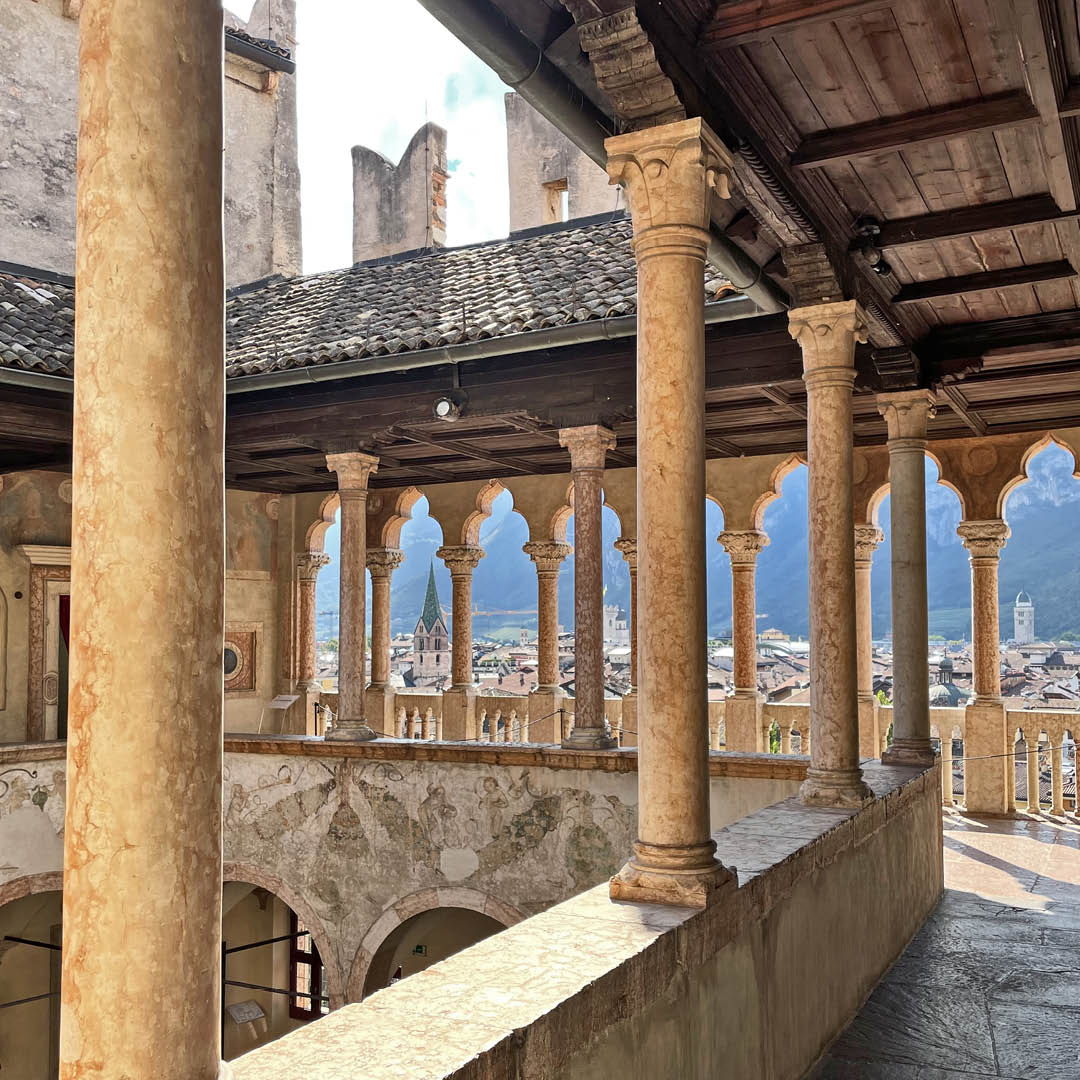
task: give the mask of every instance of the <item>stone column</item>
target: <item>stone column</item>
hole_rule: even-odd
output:
[[[392,572],[404,561],[404,552],[395,548],[372,548],[367,551],[367,567],[371,575],[372,602],[371,679],[365,691],[365,709],[368,722],[377,733],[397,737],[394,689],[390,685],[390,592]]]
[[[558,643],[558,580],[563,561],[574,549],[568,544],[551,541],[530,541],[523,546],[523,551],[530,556],[536,567],[538,594],[538,645],[537,686],[529,695],[529,712],[527,741],[538,743],[556,743],[561,741],[560,709],[564,707],[565,696],[559,684]]]
[[[964,758],[979,758],[964,763],[965,805],[970,812],[1004,814],[1008,806],[1008,784],[1012,762],[1000,681],[1000,641],[998,607],[998,574],[999,554],[1010,534],[1008,523],[999,519],[961,522],[957,530],[970,554],[972,573],[973,682],[976,697],[966,708]]]
[[[213,1080],[219,1071],[224,581],[224,288],[222,234],[222,27],[220,6],[205,0],[116,0],[87,4],[81,16],[76,254],[78,340],[73,405],[72,605],[59,1075],[66,1080],[100,1077]]]
[[[761,711],[757,685],[757,649],[755,583],[756,561],[758,554],[770,541],[764,531],[723,531],[718,539],[730,556],[732,576],[732,625],[734,693],[725,700],[726,750],[759,751],[768,750],[762,743]]]
[[[881,760],[890,764],[931,765],[935,757],[930,737],[925,485],[925,454],[928,419],[934,404],[934,396],[925,389],[878,395],[878,406],[887,423],[889,452],[893,661],[893,741]]]
[[[300,696],[305,712],[304,731],[309,735],[322,734],[317,729],[314,706],[319,701],[321,688],[315,679],[316,661],[316,583],[319,570],[330,562],[330,556],[322,552],[302,552],[297,555],[297,585],[299,653],[297,692]]]
[[[327,468],[337,474],[340,502],[340,566],[338,712],[327,738],[336,741],[365,741],[378,737],[365,717],[366,567],[366,512],[368,480],[378,467],[378,457],[359,451],[327,454]]]
[[[637,729],[637,619],[638,611],[637,588],[637,538],[623,537],[616,541],[614,546],[620,551],[628,566],[630,581],[629,645],[630,652],[629,663],[630,690],[623,695],[622,704],[620,746],[638,746]]]
[[[443,695],[443,712],[444,736],[448,741],[479,738],[475,712],[475,692],[472,665],[471,589],[473,572],[485,553],[481,547],[469,545],[441,547],[436,553],[450,571],[452,584],[452,686]]]
[[[604,716],[602,493],[605,452],[615,446],[615,437],[610,430],[598,424],[560,430],[560,443],[570,451],[573,485],[575,572],[575,727],[563,745],[572,749],[608,748],[617,745]]]
[[[704,262],[708,241],[709,202],[714,192],[726,198],[732,158],[700,118],[617,136],[607,141],[609,175],[626,188],[632,216],[638,278],[637,437],[638,598],[645,617],[638,627],[638,836],[630,859],[611,883],[612,898],[706,906],[736,887],[734,873],[716,860],[710,825],[708,763],[704,427]]]
[[[789,330],[802,349],[807,402],[807,432],[809,479],[809,588],[811,676],[810,765],[800,795],[805,803],[856,808],[872,798],[859,766],[854,550],[854,524],[852,506],[852,396],[855,344],[865,339],[862,315],[855,301],[839,301],[789,310]]]
[[[873,690],[871,576],[873,554],[884,537],[882,530],[873,525],[860,524],[855,526],[855,566],[858,720],[860,757],[875,758],[879,755],[878,702]]]

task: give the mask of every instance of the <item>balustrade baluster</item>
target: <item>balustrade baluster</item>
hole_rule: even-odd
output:
[[[1055,816],[1064,816],[1063,793],[1063,755],[1062,746],[1064,735],[1064,730],[1060,729],[1053,732],[1046,732],[1051,740],[1050,747],[1051,773],[1052,785],[1052,804],[1051,813]]]

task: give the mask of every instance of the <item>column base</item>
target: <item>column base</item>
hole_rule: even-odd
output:
[[[755,691],[737,691],[724,701],[725,749],[731,751],[762,752],[766,748],[763,744],[762,714],[761,703]]]
[[[710,840],[703,844],[688,846],[653,845],[636,840],[633,845],[634,853],[618,874],[609,880],[609,895],[612,900],[668,904],[686,907],[705,908],[725,897],[738,886],[735,868],[728,868],[715,859],[715,842]]]
[[[984,700],[966,706],[964,729],[964,758],[977,760],[966,760],[963,765],[964,785],[964,804],[969,812],[1002,815],[1007,813],[1009,808],[1008,791],[1010,773],[1015,767],[1007,734],[1005,708],[1001,701],[988,701]]]
[[[636,747],[638,743],[638,725],[637,694],[636,690],[631,690],[622,696],[622,726],[621,747]]]
[[[610,731],[609,726],[605,723],[604,728],[581,728],[576,725],[568,737],[562,741],[562,748],[572,750],[586,750],[611,749],[617,747],[617,741]]]
[[[531,743],[558,744],[561,740],[561,709],[565,709],[566,695],[558,686],[538,686],[528,695],[528,720],[527,741]]]
[[[822,769],[811,766],[799,792],[800,802],[812,806],[859,809],[874,799],[873,793],[863,779],[861,769],[843,770]]]
[[[325,737],[326,741],[341,742],[357,742],[370,741],[378,738],[378,734],[369,726],[366,720],[344,720],[336,718],[332,727]]]
[[[937,756],[929,739],[894,739],[893,743],[881,755],[882,764],[909,766],[930,766],[934,764]]]
[[[880,750],[880,743],[878,710],[879,702],[873,694],[860,692],[858,696],[858,721],[860,754],[860,758],[875,758],[879,756]]]
[[[476,696],[473,687],[452,687],[442,693],[443,740],[448,741],[462,741],[472,739],[478,739],[480,735],[475,706]]]
[[[366,718],[370,726],[380,736],[399,737],[395,705],[395,689],[387,685],[371,685],[366,687],[364,699]]]

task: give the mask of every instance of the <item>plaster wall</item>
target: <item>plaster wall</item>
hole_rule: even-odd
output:
[[[611,211],[626,205],[619,200],[619,188],[610,185],[606,172],[586,155],[568,138],[519,95],[509,92],[505,98],[511,232],[547,224],[554,220],[547,212],[549,195],[545,185],[566,180],[569,218],[578,218]]]
[[[5,260],[65,274],[74,273],[78,20],[64,15],[65,0],[8,0],[0,6],[0,36],[5,60],[0,71],[0,250]],[[227,283],[232,286],[275,273],[300,273],[300,197],[297,146],[295,75],[281,75],[274,90],[263,90],[263,69],[256,70],[226,53],[224,106],[225,120],[225,228]],[[295,49],[295,0],[258,0],[247,25],[253,35],[266,37],[268,27],[280,44]],[[242,27],[246,24],[226,13],[230,25]]]

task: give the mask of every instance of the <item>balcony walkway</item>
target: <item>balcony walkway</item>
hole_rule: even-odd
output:
[[[945,896],[928,921],[812,1075],[815,1080],[965,1080],[993,1077],[1022,1078],[1026,1080],[1076,1080],[1080,1073],[1080,834],[1077,818],[973,819],[947,810],[944,820]]]

